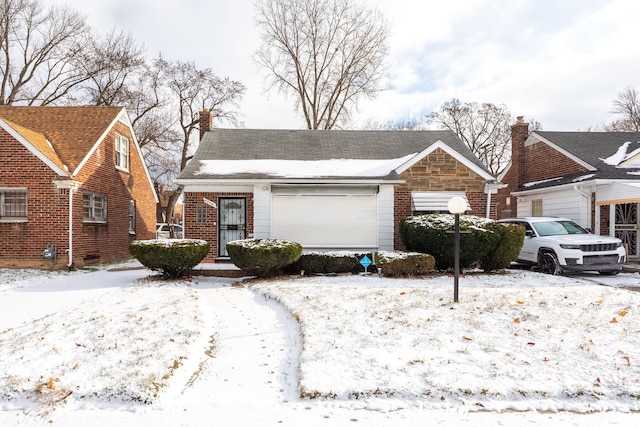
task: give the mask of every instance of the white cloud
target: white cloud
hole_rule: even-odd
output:
[[[387,16],[391,26],[390,47],[390,89],[374,100],[361,102],[355,117],[357,124],[369,119],[384,122],[434,110],[454,96],[464,101],[503,103],[515,114],[539,120],[546,130],[570,130],[583,129],[611,120],[611,103],[625,86],[640,87],[640,51],[635,48],[640,2],[629,0],[606,1],[598,0],[559,2],[550,0],[449,2],[426,2],[415,0],[375,0],[367,1]],[[151,56],[161,53],[168,58],[194,61],[201,67],[211,67],[217,74],[241,81],[248,87],[241,108],[248,128],[303,128],[303,120],[294,112],[293,101],[276,92],[264,93],[264,78],[251,58],[259,42],[251,1],[191,0],[179,3],[171,0],[142,0],[134,2],[126,0],[55,0],[72,6],[90,15],[90,24],[105,31],[115,26],[130,31],[137,40],[146,45]]]

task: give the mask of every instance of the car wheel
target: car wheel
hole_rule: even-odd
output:
[[[539,255],[539,267],[540,271],[546,274],[557,275],[561,273],[561,269],[557,258],[554,253],[546,252]]]
[[[597,271],[602,275],[609,275],[609,276],[613,275],[617,275],[620,271],[621,270],[606,270],[604,271]]]

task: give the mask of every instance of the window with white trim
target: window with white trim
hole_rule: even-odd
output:
[[[136,229],[135,222],[136,221],[135,214],[135,201],[130,199],[129,204],[129,233],[131,234],[135,234]]]
[[[115,138],[116,167],[128,171],[129,169],[129,140],[126,138],[116,133]]]
[[[106,195],[95,193],[84,192],[83,197],[83,222],[106,222],[107,216],[106,201]]]
[[[27,189],[7,188],[0,188],[0,221],[26,221],[27,217]]]

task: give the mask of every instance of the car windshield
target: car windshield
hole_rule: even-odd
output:
[[[565,235],[570,234],[589,234],[588,232],[577,224],[572,221],[546,221],[544,222],[536,222],[532,224],[534,228],[539,236]]]

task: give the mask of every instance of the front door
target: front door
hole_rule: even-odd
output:
[[[621,239],[626,248],[628,257],[639,257],[638,238],[638,203],[627,203],[625,204],[615,204],[615,236]]]
[[[246,213],[246,198],[219,198],[219,205],[218,237],[219,242],[218,257],[228,257],[228,253],[226,249],[226,244],[231,241],[245,239]]]

